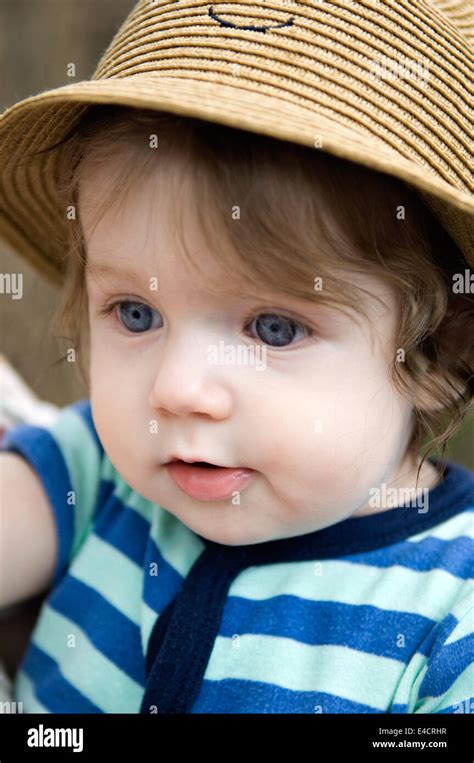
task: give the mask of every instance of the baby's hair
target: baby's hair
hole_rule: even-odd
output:
[[[282,295],[329,304],[355,316],[365,313],[360,297],[364,291],[351,282],[350,272],[371,273],[393,288],[398,309],[392,345],[387,349],[389,378],[397,390],[413,403],[413,427],[406,453],[415,458],[427,446],[419,467],[432,452],[441,448],[441,463],[445,464],[446,447],[471,408],[474,390],[474,348],[468,338],[474,335],[474,295],[453,293],[453,274],[464,273],[466,264],[457,246],[427,208],[417,191],[401,180],[311,148],[190,117],[110,105],[91,106],[61,143],[59,183],[65,211],[71,204],[78,208],[81,174],[87,161],[98,168],[124,150],[124,162],[119,164],[110,193],[97,210],[97,221],[107,207],[124,198],[134,183],[158,168],[174,168],[163,177],[167,197],[173,199],[181,232],[180,194],[191,192],[200,225],[211,256],[228,269],[229,279],[242,279],[247,290],[271,289]],[[85,286],[86,248],[79,216],[70,222],[65,261],[65,289],[54,327],[66,333],[79,355],[79,368],[87,388],[90,384],[83,362],[88,341],[87,298]],[[196,265],[183,245],[183,251],[191,266]],[[321,277],[322,290],[315,290],[314,282]],[[158,136],[158,148],[151,148],[153,136]],[[238,204],[240,216],[231,213]]]

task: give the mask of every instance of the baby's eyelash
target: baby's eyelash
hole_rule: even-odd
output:
[[[116,306],[117,306],[127,300],[116,300],[101,306],[96,309],[96,315],[103,317],[107,316],[114,310]]]

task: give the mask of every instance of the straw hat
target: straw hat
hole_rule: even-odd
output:
[[[67,218],[55,188],[60,147],[48,154],[29,156],[61,140],[92,104],[104,103],[162,110],[203,119],[305,145],[389,174],[411,184],[461,249],[468,265],[474,266],[474,212],[472,152],[472,55],[473,20],[471,0],[267,0],[264,4],[244,1],[209,4],[198,0],[140,0],[122,25],[100,61],[91,80],[74,83],[27,98],[6,110],[0,118],[0,235],[53,282],[60,283],[66,249]]]

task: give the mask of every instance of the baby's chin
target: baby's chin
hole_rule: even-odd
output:
[[[311,533],[333,524],[335,520],[328,518],[318,521],[313,517],[302,525],[288,522],[283,523],[275,516],[271,517],[271,507],[264,507],[260,506],[261,512],[256,512],[254,507],[221,505],[217,503],[207,504],[186,509],[182,503],[174,510],[172,505],[165,505],[166,509],[193,532],[208,541],[231,547],[252,545],[288,539]]]
[[[233,505],[228,501],[216,501],[208,502],[195,500],[185,496],[155,495],[155,499],[148,497],[172,515],[190,530],[206,540],[219,544],[232,547],[246,545],[252,545],[286,537],[293,532],[268,516],[268,510],[263,509],[261,513],[255,511],[255,507],[249,504]]]
[[[208,527],[190,527],[188,522],[188,527],[207,540],[224,545],[229,546],[256,545],[267,542],[288,540],[316,532],[334,524],[336,521],[327,521],[298,528],[294,526],[282,526],[275,523],[274,527],[256,527],[250,522],[246,524],[242,523],[241,528],[223,528],[222,530],[214,524]]]

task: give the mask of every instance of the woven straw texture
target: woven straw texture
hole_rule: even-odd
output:
[[[61,283],[67,240],[67,217],[55,191],[61,148],[43,156],[29,156],[60,140],[93,103],[111,103],[158,109],[208,120],[312,147],[319,138],[323,151],[393,175],[413,185],[464,253],[467,263],[474,266],[474,184],[472,160],[472,62],[473,15],[471,3],[457,0],[322,0],[268,0],[264,5],[241,1],[210,5],[194,0],[141,0],[123,23],[99,63],[92,79],[38,94],[8,108],[0,118],[0,234],[52,282]]]

